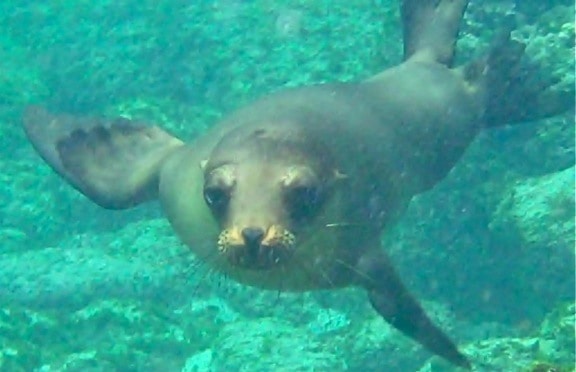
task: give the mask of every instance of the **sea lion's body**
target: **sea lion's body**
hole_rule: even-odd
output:
[[[547,82],[526,83],[520,63],[524,47],[511,39],[508,31],[486,56],[458,68],[452,68],[455,40],[467,0],[403,0],[405,62],[361,82],[327,84],[291,89],[271,94],[231,114],[198,140],[188,145],[157,127],[141,125],[129,120],[90,119],[51,114],[40,108],[30,108],[25,117],[25,130],[38,152],[54,169],[81,192],[104,208],[123,209],[156,198],[177,233],[202,262],[240,282],[262,288],[287,291],[339,288],[352,285],[364,287],[374,308],[386,321],[433,352],[459,366],[469,368],[469,361],[430,319],[402,283],[380,243],[380,234],[401,214],[413,196],[431,188],[449,172],[481,128],[551,116],[573,106],[573,92],[549,95]]]
[[[167,216],[183,241],[200,257],[206,257],[229,277],[246,284],[268,289],[295,291],[353,285],[355,278],[342,268],[342,261],[353,267],[366,250],[377,248],[370,243],[384,227],[403,210],[413,195],[431,187],[449,171],[480,128],[481,107],[477,92],[470,92],[456,73],[442,66],[429,66],[417,63],[406,63],[373,80],[360,83],[322,85],[291,89],[270,95],[234,113],[196,143],[191,143],[170,158],[161,177],[160,200]],[[347,177],[339,185],[326,214],[314,221],[313,231],[296,253],[300,257],[279,271],[261,271],[239,270],[214,253],[213,242],[218,239],[220,227],[202,198],[203,174],[202,168],[186,166],[209,158],[213,147],[226,134],[240,126],[245,133],[280,125],[323,143],[328,153],[323,155],[333,159],[337,170]],[[266,163],[269,159],[253,157],[252,161],[259,167],[258,162]]]

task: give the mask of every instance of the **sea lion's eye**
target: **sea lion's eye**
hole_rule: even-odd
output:
[[[305,219],[311,217],[318,209],[323,200],[322,193],[319,187],[312,185],[298,185],[287,190],[286,201],[289,208],[291,218],[298,220]]]
[[[227,206],[229,202],[230,198],[230,193],[227,189],[220,187],[213,186],[209,186],[204,188],[204,198],[207,205],[215,211],[222,212]]]

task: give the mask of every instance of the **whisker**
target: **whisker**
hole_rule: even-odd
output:
[[[178,252],[168,254],[156,263],[163,264],[171,263],[175,262],[177,259],[181,259],[182,257],[186,257],[189,253],[190,252],[182,243],[178,242],[174,242],[166,247],[167,250],[171,250],[174,248],[178,247]]]
[[[234,282],[227,273],[223,272],[217,272],[218,276],[217,287],[220,291],[221,290],[224,295],[227,295],[233,292],[232,288],[230,284]],[[216,274],[216,270],[212,273]]]
[[[273,307],[277,307],[280,301],[281,295],[283,291],[283,280],[281,280],[280,283],[278,290],[276,292],[276,296],[275,300],[273,304]]]
[[[191,294],[193,297],[197,295],[201,285],[205,283],[205,279],[210,275],[213,270],[213,268],[208,265],[204,265],[201,267],[205,268],[204,272],[203,273],[200,277],[196,277],[196,283],[193,288],[191,292]]]
[[[367,223],[360,223],[340,222],[335,222],[333,223],[328,223],[323,226],[326,228],[375,228],[379,226],[377,224]]]
[[[205,264],[203,261],[199,260],[191,254],[185,261],[179,260],[178,263],[182,266],[181,275],[183,277],[187,277],[194,273]]]
[[[370,277],[365,273],[364,273],[356,268],[356,267],[352,265],[347,262],[337,258],[335,261],[335,262],[348,269],[359,276],[360,277],[364,278],[362,279],[370,280]]]
[[[293,254],[293,259],[297,262],[299,266],[311,282],[315,280],[315,276],[311,273],[296,254]],[[324,270],[321,270],[321,268],[317,267],[319,273],[322,278],[328,283],[330,287],[334,287],[334,283],[333,282]]]
[[[179,252],[169,254],[162,258],[154,261],[153,265],[161,267],[172,266],[170,267],[179,266],[189,267],[184,263],[193,259],[193,258],[190,254],[190,250],[178,242],[173,244],[172,246],[168,246],[167,249],[170,250],[178,246]]]
[[[314,235],[310,235],[304,240],[296,243],[295,247],[296,247],[293,253],[292,257],[299,265],[302,270],[311,282],[315,280],[314,275],[309,271],[303,263],[298,256],[297,252],[299,248],[306,245],[309,241],[313,239]],[[319,273],[324,280],[328,283],[331,288],[335,286],[333,282],[325,271],[317,267]]]
[[[211,250],[202,255],[197,254],[193,254],[194,259],[195,263],[189,268],[193,269],[206,264],[210,264],[210,262],[213,258],[218,252],[215,250]]]
[[[214,267],[211,262],[215,259],[219,252],[215,248],[203,255],[194,254],[189,250],[186,251],[187,255],[186,256],[189,264],[185,266],[179,276],[182,279],[189,281],[190,277],[193,277],[197,281],[192,290],[192,295],[197,295],[200,285],[204,283],[206,278],[215,272]]]

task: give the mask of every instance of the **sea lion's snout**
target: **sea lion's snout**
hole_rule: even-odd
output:
[[[274,225],[265,230],[260,227],[247,227],[241,228],[235,227],[222,231],[219,238],[218,244],[220,252],[224,255],[232,265],[253,270],[267,270],[284,264],[291,256],[293,251],[295,239],[293,234],[280,226]]]
[[[262,228],[256,227],[249,227],[242,229],[241,234],[244,240],[245,245],[250,248],[254,248],[259,247],[264,236],[266,232]]]

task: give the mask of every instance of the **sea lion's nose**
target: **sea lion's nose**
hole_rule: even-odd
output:
[[[261,243],[264,236],[265,232],[262,228],[256,227],[246,227],[241,232],[242,236],[246,245],[250,247],[259,247],[260,243]]]

